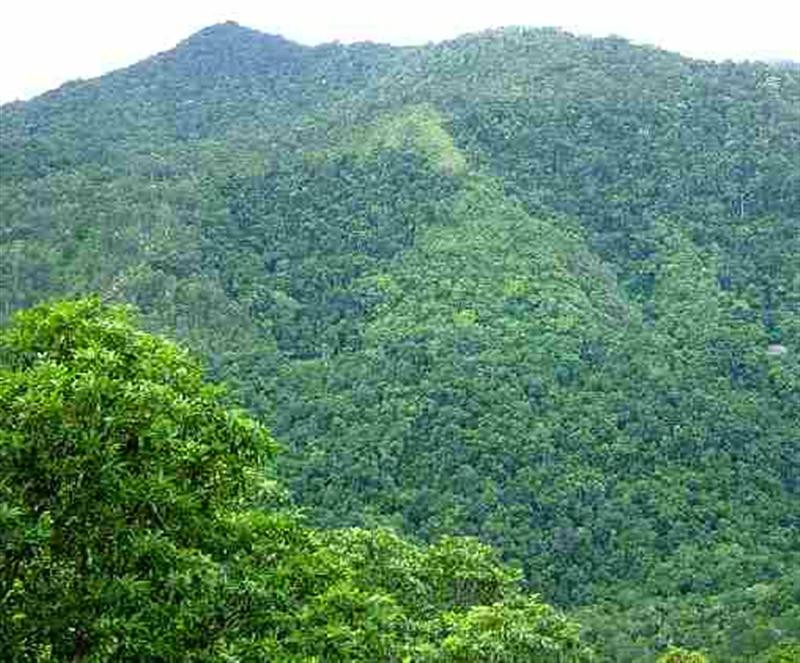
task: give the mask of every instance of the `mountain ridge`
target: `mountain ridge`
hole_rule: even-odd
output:
[[[423,540],[454,533],[475,535],[497,547],[548,600],[578,612],[601,652],[611,660],[650,660],[665,641],[706,649],[721,660],[748,660],[800,635],[794,627],[798,538],[800,342],[800,196],[800,75],[762,65],[713,64],[614,39],[583,39],[553,30],[505,29],[415,48],[368,44],[308,46],[223,23],[195,34],[166,54],[2,114],[0,318],[45,298],[99,292],[108,300],[135,303],[149,328],[185,341],[284,444],[283,477],[319,526],[386,525]],[[735,603],[736,623],[718,617]]]

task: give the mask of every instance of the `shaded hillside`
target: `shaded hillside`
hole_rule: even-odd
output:
[[[471,533],[495,545],[549,601],[579,609],[602,651],[614,660],[645,660],[672,643],[704,648],[726,660],[753,655],[800,636],[793,607],[800,554],[800,363],[800,75],[764,65],[709,64],[614,39],[587,40],[553,30],[505,29],[414,49],[365,44],[306,47],[230,24],[205,29],[164,54],[96,80],[70,84],[33,101],[2,107],[0,316],[54,295],[94,292],[138,305],[148,326],[189,342],[286,446],[282,473],[314,521],[325,526],[386,524],[425,540],[449,533]],[[731,621],[709,618],[733,600],[738,606]]]

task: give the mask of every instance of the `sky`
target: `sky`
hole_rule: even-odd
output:
[[[597,36],[618,35],[637,43],[654,45],[692,57],[720,60],[767,59],[800,59],[800,0],[762,0],[747,2],[720,0],[409,0],[398,2],[374,0],[213,0],[4,0],[0,5],[0,103],[30,98],[70,80],[94,77],[168,49],[203,27],[228,20],[310,45],[332,41],[349,42],[366,40],[405,45],[448,39],[467,32],[511,25],[560,27],[576,34]]]

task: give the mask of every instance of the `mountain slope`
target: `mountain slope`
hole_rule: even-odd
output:
[[[306,47],[230,24],[209,27],[166,53],[100,79],[72,84],[30,102],[4,107],[0,117],[2,197],[0,317],[47,297],[93,291],[138,305],[148,326],[190,342],[286,445],[283,473],[312,517],[321,525],[388,524],[420,538],[468,532],[496,545],[550,601],[579,608],[612,660],[646,659],[671,641],[709,649],[726,659],[753,655],[799,635],[787,599],[771,610],[745,597],[741,614],[760,616],[752,631],[709,619],[707,613],[761,585],[769,596],[793,596],[792,570],[799,565],[800,260],[800,75],[762,65],[708,64],[613,39],[587,41],[553,30],[504,29],[414,49],[365,44]],[[681,613],[680,619],[657,620],[647,606]]]

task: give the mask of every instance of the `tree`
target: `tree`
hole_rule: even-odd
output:
[[[205,383],[200,365],[170,341],[136,330],[128,309],[89,298],[40,306],[20,313],[0,337],[0,648],[8,660],[397,660],[410,656],[418,660],[448,660],[448,652],[457,651],[460,660],[482,660],[493,631],[502,623],[504,638],[491,646],[492,660],[518,660],[519,653],[538,653],[545,642],[548,660],[582,661],[590,654],[577,638],[578,627],[533,597],[525,599],[519,594],[518,575],[499,564],[490,548],[468,539],[447,538],[428,548],[418,547],[387,531],[344,530],[321,532],[306,526],[292,510],[279,504],[280,490],[269,479],[269,461],[276,447],[264,427],[227,404],[220,387]]]
[[[707,663],[708,659],[701,653],[684,649],[679,647],[672,647],[658,658],[658,663]]]
[[[21,313],[2,337],[3,368],[0,374],[0,489],[2,532],[0,589],[4,598],[2,635],[13,656],[51,655],[57,658],[155,656],[183,650],[211,622],[223,578],[217,562],[224,551],[227,514],[263,497],[265,463],[274,447],[266,431],[252,420],[222,405],[220,389],[205,383],[199,364],[170,342],[134,329],[126,308],[105,306],[95,298],[40,307]]]

